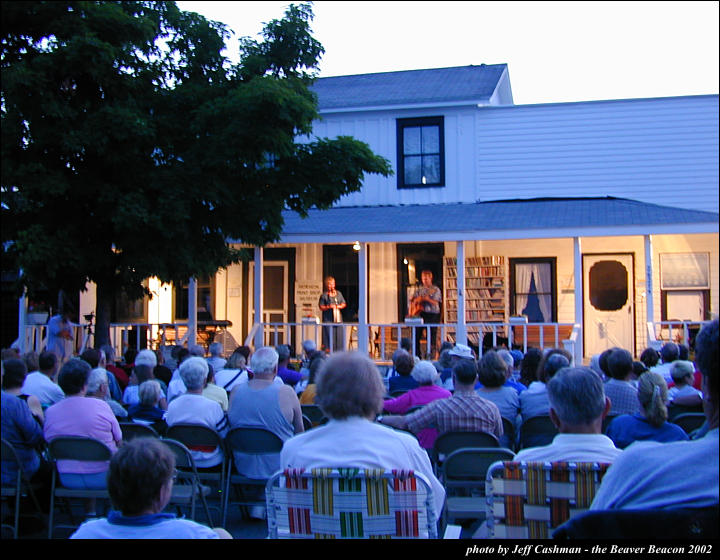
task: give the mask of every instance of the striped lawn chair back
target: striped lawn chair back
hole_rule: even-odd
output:
[[[422,474],[411,471],[351,468],[315,468],[308,471],[301,469],[287,469],[274,475],[267,483],[266,491],[269,537],[311,539],[436,538],[437,534],[432,492],[428,481]]]
[[[487,471],[486,492],[488,507],[487,534],[488,538],[531,539],[549,539],[553,530],[573,516],[588,510],[604,475],[610,465],[606,463],[584,462],[495,462]]]

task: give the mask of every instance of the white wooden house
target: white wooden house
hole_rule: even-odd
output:
[[[349,303],[344,320],[356,324],[354,343],[369,350],[380,326],[403,322],[409,293],[425,267],[431,269],[443,292],[443,336],[477,342],[478,324],[490,320],[505,324],[514,316],[525,314],[530,322],[577,325],[577,355],[587,357],[611,346],[623,346],[638,354],[649,344],[647,323],[674,319],[698,321],[718,316],[718,95],[527,105],[513,105],[507,65],[499,64],[322,78],[315,83],[321,117],[313,127],[316,137],[348,135],[367,142],[374,152],[390,160],[395,173],[392,177],[367,176],[361,191],[344,197],[332,210],[311,212],[308,220],[286,211],[284,233],[279,243],[255,251],[256,261],[264,263],[261,275],[252,262],[236,265],[190,285],[190,316],[194,300],[217,320],[232,321],[229,331],[239,344],[249,337],[256,323],[300,323],[303,317],[320,315],[316,303],[324,276],[332,273]],[[155,297],[139,306],[136,322],[167,323],[188,320],[187,288],[164,286],[150,280]],[[281,329],[280,341],[294,343],[317,334],[299,326]],[[92,290],[82,295],[81,313],[94,308]],[[278,341],[266,333],[265,343]]]

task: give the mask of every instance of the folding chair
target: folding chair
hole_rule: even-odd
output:
[[[518,450],[530,447],[549,445],[558,431],[557,427],[553,424],[548,414],[529,418],[521,423],[519,430],[519,435]]]
[[[503,427],[503,435],[499,440],[501,446],[508,449],[514,450],[516,446],[515,439],[516,438],[515,427],[514,421],[506,417],[502,417]]]
[[[468,447],[500,447],[498,438],[493,434],[485,432],[459,432],[451,431],[439,435],[436,439],[432,450],[430,450],[430,458],[436,474],[440,474],[443,460],[451,452],[458,449]]]
[[[488,468],[497,461],[512,461],[516,454],[508,448],[486,447],[478,448],[460,448],[447,455],[442,466],[442,478],[446,493],[445,505],[443,511],[443,526],[451,523],[456,519],[481,519],[486,517],[486,506],[485,489],[487,472]]]
[[[53,468],[51,488],[51,498],[49,510],[48,531],[48,538],[51,540],[55,526],[54,521],[55,498],[71,499],[75,498],[92,499],[90,498],[109,500],[108,488],[98,489],[70,488],[63,486],[60,482],[57,467],[57,460],[75,460],[87,462],[96,462],[107,463],[112,455],[112,451],[103,443],[92,438],[76,436],[61,436],[55,438],[48,443],[48,455],[54,464]],[[79,525],[74,522],[71,506],[67,508],[73,524],[69,525],[57,525],[57,527],[74,529]]]
[[[205,425],[183,423],[179,423],[168,427],[166,435],[164,439],[172,439],[181,443],[192,451],[211,451],[217,448],[224,450],[224,445],[222,437],[213,429]],[[220,512],[222,505],[222,492],[225,484],[227,459],[223,455],[223,459],[219,465],[219,471],[199,470],[197,472],[200,480],[210,482],[215,484],[217,488],[216,497],[217,495],[220,505],[216,507]]]
[[[309,405],[301,405],[301,410],[302,414],[308,417],[312,423],[314,427],[319,425],[323,423],[323,420],[326,420],[324,414],[318,405],[311,404]]]
[[[302,417],[304,431],[308,431],[314,427],[309,417],[303,414]]]
[[[18,539],[20,515],[20,508],[21,498],[25,496],[30,497],[37,512],[37,516],[45,522],[45,518],[34,491],[37,485],[33,485],[22,470],[22,465],[15,449],[11,443],[3,438],[2,440],[1,459],[3,463],[13,463],[16,471],[16,479],[13,486],[2,486],[2,500],[14,498],[13,525],[3,523],[1,528],[6,528],[12,530],[13,538]]]
[[[671,422],[679,426],[688,434],[689,434],[704,424],[706,417],[704,413],[684,413],[675,417]]]
[[[530,539],[549,539],[552,531],[573,516],[587,511],[606,472],[610,465],[606,463],[580,462],[506,462],[494,463],[488,470],[486,482],[486,493],[488,517],[481,536],[489,538]]]
[[[275,474],[268,481],[266,487],[269,538],[292,538],[305,539],[328,538],[354,539],[385,538],[411,539],[416,538],[438,538],[432,493],[428,480],[422,474],[411,471],[388,471],[381,469],[339,468],[315,468],[308,471],[301,469],[289,469]]]
[[[213,526],[213,522],[206,496],[210,493],[210,488],[202,484],[193,458],[189,449],[179,441],[165,438],[161,441],[168,446],[175,456],[178,473],[178,482],[174,484],[171,497],[169,503],[178,506],[190,506],[190,519],[195,519],[195,509],[197,497],[201,499],[208,520],[209,526]]]
[[[119,425],[121,429],[123,440],[127,442],[137,437],[143,437],[160,438],[160,436],[156,430],[150,425],[143,424],[132,422],[120,422]]]
[[[225,439],[228,468],[224,495],[222,519],[222,527],[226,524],[227,511],[230,501],[230,486],[240,486],[242,494],[242,486],[266,487],[267,479],[255,479],[238,474],[233,468],[235,462],[234,455],[235,451],[247,454],[258,455],[263,455],[280,453],[284,442],[274,433],[261,428],[237,427],[230,430]],[[244,506],[265,506],[265,498],[261,500],[241,500],[233,503]]]

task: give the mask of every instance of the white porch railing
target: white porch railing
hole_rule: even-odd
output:
[[[583,363],[578,342],[581,332],[580,325],[571,323],[466,323],[467,340],[482,356],[483,348],[500,346],[516,347],[526,352],[528,347],[545,348],[565,347],[575,358],[575,363]],[[381,360],[390,360],[394,351],[398,348],[401,338],[409,338],[414,349],[417,337],[424,337],[422,349],[429,355],[431,351],[431,329],[437,327],[441,342],[447,340],[455,343],[457,325],[451,324],[429,323],[414,325],[403,323],[368,323],[368,346],[366,350],[371,357]],[[296,354],[302,353],[302,340],[313,339],[320,348],[323,327],[344,328],[347,349],[358,350],[358,323],[325,323],[269,322],[254,324],[244,343],[251,346],[260,332],[262,333],[262,344],[276,346],[280,344],[289,344]],[[328,341],[333,352],[334,337],[330,336]]]
[[[712,322],[708,321],[670,321],[646,322],[648,341],[648,346],[653,348],[659,351],[665,342],[673,342],[690,346],[691,339],[696,335],[703,326]]]

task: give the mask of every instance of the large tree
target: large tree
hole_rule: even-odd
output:
[[[2,219],[3,269],[20,268],[30,294],[37,287],[81,291],[89,280],[97,284],[96,345],[107,341],[111,303],[121,289],[131,298],[143,296],[142,280],[153,275],[168,283],[209,274],[240,260],[244,255],[227,244],[229,238],[259,247],[278,239],[283,227],[282,211],[287,208],[306,216],[308,208],[329,208],[341,195],[358,190],[365,173],[391,174],[389,163],[351,137],[312,138],[312,121],[318,117],[316,98],[310,89],[323,48],[311,35],[311,4],[290,5],[283,19],[266,23],[261,40],[241,39],[240,63],[233,65],[221,54],[229,33],[224,25],[178,9],[174,2],[3,2],[0,44],[2,76]]]

